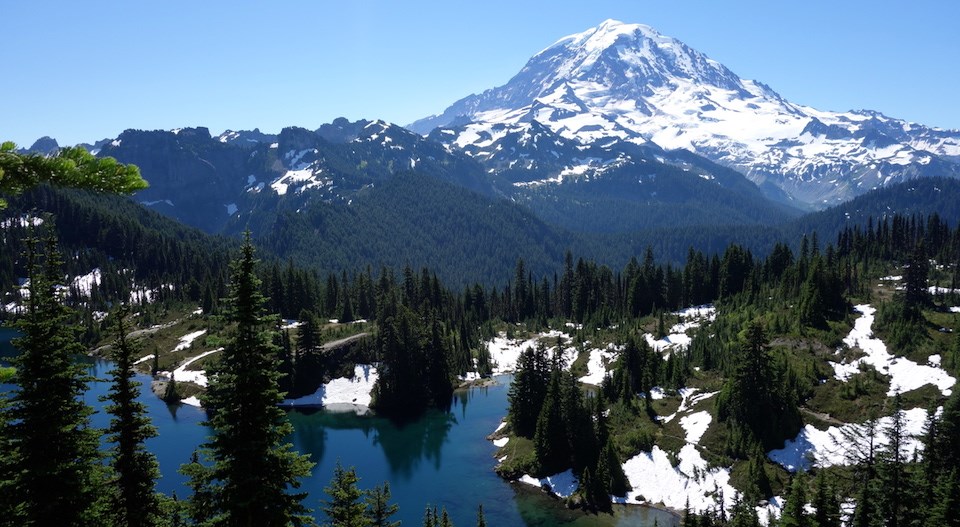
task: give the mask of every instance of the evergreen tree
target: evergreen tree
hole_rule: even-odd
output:
[[[390,503],[391,496],[389,483],[385,482],[382,484],[367,492],[365,497],[366,507],[365,513],[368,520],[368,524],[372,527],[400,527],[401,521],[394,522],[390,521],[390,517],[397,513],[399,509],[398,505]]]
[[[738,494],[732,509],[730,521],[727,523],[727,527],[760,527],[759,520],[755,509]],[[781,522],[781,527],[788,524]]]
[[[110,403],[105,411],[113,416],[106,431],[113,446],[109,453],[112,471],[109,511],[114,525],[132,527],[145,527],[161,524],[160,499],[154,488],[156,480],[160,475],[158,463],[155,456],[147,450],[144,443],[148,439],[157,436],[157,431],[151,424],[144,404],[138,401],[140,383],[133,380],[134,375],[133,364],[137,347],[127,339],[126,319],[130,310],[122,306],[115,315],[117,337],[114,342],[112,355],[115,365],[111,372],[112,384],[108,395],[100,399]]]
[[[717,403],[719,420],[728,420],[732,430],[728,450],[735,456],[741,457],[752,451],[754,445],[759,443],[765,451],[780,446],[784,438],[795,436],[799,431],[801,421],[795,401],[779,380],[780,376],[768,351],[768,337],[761,321],[753,321],[747,328],[733,377],[725,384]]]
[[[453,527],[453,523],[449,517],[447,510],[446,511],[445,506],[442,510],[438,524],[437,523],[438,527]]]
[[[61,258],[51,234],[43,241],[43,254],[36,253],[38,241],[29,239],[27,253],[29,289],[24,315],[15,325],[24,336],[14,340],[14,346],[22,352],[13,361],[16,368],[15,381],[19,388],[13,395],[10,405],[10,437],[17,453],[17,471],[15,479],[15,493],[20,501],[21,516],[13,523],[28,526],[78,526],[95,524],[100,487],[103,483],[98,451],[99,433],[90,426],[89,420],[92,410],[80,400],[89,380],[84,367],[74,359],[85,350],[74,338],[73,315],[60,301]]]
[[[484,515],[482,503],[478,507],[476,527],[488,527]]]
[[[887,440],[885,444],[878,449],[878,470],[879,482],[883,490],[879,497],[879,507],[888,527],[899,527],[905,524],[905,500],[907,481],[905,470],[906,459],[905,444],[907,433],[902,406],[902,398],[898,391],[893,397],[894,409],[891,418],[891,423],[883,430]]]
[[[536,349],[528,348],[522,352],[518,360],[515,376],[508,393],[509,404],[508,413],[508,420],[514,433],[518,436],[531,438],[535,435],[538,418],[543,404],[550,375],[546,358],[546,348],[541,342]]]
[[[941,476],[935,489],[934,502],[931,508],[927,526],[960,527],[960,476],[955,466],[951,471]]]
[[[212,469],[201,463],[198,452],[194,451],[191,455],[190,462],[181,466],[180,473],[188,477],[187,485],[191,490],[191,498],[180,506],[193,524],[206,527],[216,513],[215,509],[216,491],[212,484]]]
[[[832,485],[827,482],[825,472],[821,470],[817,474],[815,482],[815,492],[812,503],[815,510],[812,524],[816,527],[841,527],[841,515],[839,499],[835,490]]]
[[[357,486],[359,479],[354,468],[344,469],[338,461],[334,470],[334,474],[329,485],[324,490],[330,499],[323,502],[322,510],[328,519],[324,525],[331,527],[367,527],[371,525],[371,520],[367,513],[367,505],[363,500],[363,493]],[[389,514],[382,519],[388,519]]]
[[[437,524],[436,511],[429,506],[427,506],[425,510],[423,522],[423,527],[436,527]]]
[[[9,407],[8,392],[0,393],[0,518],[6,518],[12,522],[18,518],[17,509],[19,502],[16,496],[16,483],[15,476],[17,472],[17,458],[16,443],[11,437],[9,428]]]
[[[568,436],[561,408],[561,377],[562,373],[558,368],[553,371],[542,407],[537,422],[533,442],[538,475],[551,475],[562,471],[570,466],[570,456],[569,443],[562,439]]]
[[[230,293],[226,308],[226,321],[235,326],[212,374],[204,402],[213,411],[208,423],[212,430],[212,438],[202,446],[212,462],[210,480],[214,494],[214,524],[228,526],[282,526],[308,524],[307,510],[301,503],[307,493],[293,493],[288,490],[300,488],[300,479],[307,476],[312,465],[308,458],[292,451],[292,446],[282,442],[293,430],[279,404],[283,400],[279,390],[273,318],[263,314],[265,302],[255,270],[254,250],[247,232],[239,259],[231,265]]]
[[[783,510],[780,523],[780,527],[807,527],[810,525],[807,514],[804,508],[807,502],[806,487],[806,479],[802,472],[798,472],[793,477]]]
[[[79,146],[60,149],[55,155],[49,157],[41,154],[19,154],[13,142],[4,142],[0,147],[0,194],[9,194],[16,195],[43,183],[59,186],[82,188],[97,191],[130,194],[147,187],[147,183],[141,177],[137,166],[120,164],[112,157],[97,158]],[[6,208],[7,203],[0,197],[0,210]]]
[[[927,282],[929,271],[929,263],[924,244],[921,240],[916,245],[910,257],[909,264],[904,270],[902,299],[904,304],[905,314],[919,321],[920,309],[928,303],[930,295],[927,289]]]

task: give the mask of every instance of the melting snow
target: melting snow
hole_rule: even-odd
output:
[[[561,497],[569,497],[575,492],[579,484],[571,469],[567,471],[543,478],[538,479],[528,475],[523,476],[517,481],[540,488],[544,485],[549,485],[553,493]]]
[[[173,352],[181,351],[187,349],[192,345],[193,341],[202,335],[206,333],[206,329],[190,333],[180,338],[180,341],[172,351]]]
[[[172,374],[174,379],[178,382],[191,382],[200,386],[206,387],[208,383],[205,370],[188,370],[187,367],[193,363],[205,357],[223,350],[223,348],[218,348],[203,353],[187,360],[174,370]],[[162,372],[163,375],[169,378],[171,372]]]
[[[71,283],[73,288],[77,290],[79,294],[86,297],[90,297],[94,285],[100,286],[101,280],[101,272],[99,268],[95,268],[88,274],[75,277]]]
[[[493,368],[493,374],[513,372],[516,368],[517,362],[522,352],[528,348],[536,348],[539,340],[547,338],[547,346],[548,355],[552,356],[553,351],[551,347],[558,336],[565,341],[571,340],[569,335],[556,330],[552,330],[524,341],[506,338],[505,334],[501,332],[499,336],[487,343],[488,350]],[[576,349],[567,347],[563,352],[564,359],[568,366],[575,358]]]
[[[614,349],[612,343],[607,350],[593,349],[589,351],[590,355],[588,363],[588,374],[579,379],[579,382],[599,386],[608,373],[605,365],[612,364],[616,359],[618,354]]]
[[[712,416],[706,411],[702,411],[684,416],[680,420],[680,424],[686,433],[686,442],[697,444],[709,426]]]
[[[836,379],[846,382],[853,375],[859,372],[861,364],[869,364],[876,368],[880,373],[891,376],[890,386],[887,395],[891,396],[898,392],[903,393],[919,388],[927,384],[933,384],[945,395],[950,395],[956,380],[939,367],[918,364],[908,359],[891,355],[882,341],[873,337],[872,326],[876,309],[865,303],[854,308],[863,315],[855,321],[854,327],[843,341],[847,346],[860,348],[866,355],[847,364],[833,363]]]
[[[867,451],[869,443],[863,425],[851,424],[830,427],[825,430],[820,430],[808,424],[801,431],[795,439],[787,441],[784,448],[772,451],[767,455],[770,459],[791,471],[795,471],[799,469],[808,470],[812,467],[825,467],[851,464],[850,457]],[[919,438],[922,434],[926,416],[926,410],[917,408],[903,412],[904,426],[907,437],[904,442],[904,451],[910,458],[913,452],[922,450],[922,443]],[[877,449],[888,442],[883,431],[892,424],[892,417],[888,416],[878,420],[876,429],[877,433],[874,444]]]
[[[371,395],[378,377],[378,373],[375,366],[356,364],[352,378],[338,378],[324,384],[313,394],[297,398],[284,400],[282,404],[290,406],[314,406],[351,405],[369,407],[372,399]]]

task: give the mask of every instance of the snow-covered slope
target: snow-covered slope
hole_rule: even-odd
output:
[[[485,161],[505,156],[504,142],[517,142],[545,127],[560,141],[609,148],[619,142],[690,150],[746,174],[753,181],[775,192],[777,187],[799,202],[818,205],[849,199],[872,188],[905,179],[929,175],[960,175],[960,131],[937,129],[893,119],[873,111],[829,112],[791,103],[760,82],[741,79],[726,67],[675,39],[662,35],[648,26],[607,20],[595,28],[564,38],[532,57],[523,69],[506,84],[460,100],[439,115],[417,121],[408,127],[424,135],[440,127],[432,136]],[[563,176],[591,170],[590,163],[569,163],[547,177],[561,183]],[[530,166],[534,160],[516,156],[512,161]],[[612,156],[594,163],[600,167],[617,157]]]

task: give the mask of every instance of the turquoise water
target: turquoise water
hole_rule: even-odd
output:
[[[508,377],[499,379],[498,385],[458,391],[449,412],[433,411],[413,422],[400,426],[384,418],[320,411],[292,411],[289,415],[295,431],[290,439],[299,451],[309,454],[317,465],[302,487],[309,492],[308,506],[317,510],[337,461],[356,468],[362,488],[370,488],[385,481],[390,482],[393,499],[401,507],[397,517],[406,526],[420,526],[426,504],[447,508],[455,524],[462,527],[474,525],[477,506],[483,504],[488,526],[584,526],[605,525],[648,527],[656,520],[665,527],[678,524],[675,517],[664,512],[640,507],[616,507],[614,515],[590,515],[567,510],[558,502],[534,489],[504,482],[493,473],[495,447],[484,438],[497,427],[507,408]],[[157,455],[163,476],[158,483],[159,491],[186,496],[185,478],[177,473],[179,466],[188,461],[192,451],[205,440],[208,431],[201,423],[205,417],[203,410],[187,406],[168,406],[148,392],[149,376],[138,376],[146,393],[141,397],[160,436],[148,441],[148,447]],[[103,407],[97,398],[107,392],[108,384],[95,381],[85,396],[86,401],[95,408]],[[8,342],[15,335],[11,329],[0,329],[0,356],[8,356],[13,351]],[[90,373],[99,378],[106,378],[111,365],[104,361],[90,361]],[[99,411],[94,417],[94,426],[105,427],[109,417]]]

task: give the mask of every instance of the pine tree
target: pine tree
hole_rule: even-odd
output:
[[[934,501],[931,508],[928,526],[960,527],[960,474],[955,466],[951,471],[942,475],[939,480],[935,490]]]
[[[395,504],[390,503],[391,495],[388,481],[382,484],[367,492],[365,497],[366,507],[365,513],[368,520],[368,524],[372,527],[399,527],[402,522],[391,522],[389,518],[399,511],[399,506]]]
[[[436,514],[435,510],[428,505],[425,510],[423,522],[423,527],[436,527],[437,523]]]
[[[212,373],[204,402],[213,412],[208,424],[212,429],[212,436],[202,449],[212,462],[210,483],[214,493],[214,525],[235,526],[283,526],[309,523],[308,512],[301,502],[307,495],[303,492],[289,492],[300,487],[300,479],[309,475],[312,464],[307,457],[294,452],[291,445],[283,443],[293,428],[278,405],[282,400],[279,388],[273,318],[264,315],[265,298],[261,295],[261,284],[255,273],[256,262],[248,231],[239,258],[231,264],[230,292],[226,308],[226,323],[235,325]]]
[[[453,527],[453,524],[451,520],[445,507],[442,510],[439,522],[437,527]]]
[[[80,146],[61,148],[53,157],[39,154],[19,154],[13,142],[4,142],[0,147],[0,194],[11,194],[16,195],[43,183],[59,186],[82,188],[92,190],[130,194],[147,187],[147,183],[141,177],[137,166],[120,164],[112,157],[97,158]],[[6,208],[6,202],[0,197],[0,210]]]
[[[154,488],[156,480],[160,475],[158,463],[155,456],[146,449],[144,442],[148,439],[157,436],[157,430],[151,424],[144,404],[138,401],[140,383],[133,380],[134,375],[133,364],[136,347],[127,338],[128,329],[125,320],[129,313],[127,307],[121,307],[115,315],[117,336],[114,342],[112,357],[116,367],[111,371],[112,385],[107,396],[101,397],[101,401],[110,402],[105,411],[113,416],[110,425],[106,431],[113,446],[109,453],[112,472],[109,510],[113,523],[118,526],[141,527],[159,525],[161,521],[160,499]]]
[[[841,517],[840,504],[835,489],[827,482],[825,472],[821,470],[817,474],[815,482],[815,492],[812,503],[815,510],[813,521],[815,527],[841,527]]]
[[[0,393],[0,518],[8,518],[10,522],[16,520],[18,516],[16,510],[20,502],[16,497],[16,483],[15,476],[17,472],[17,457],[16,444],[10,435],[9,424],[9,407],[8,392]]]
[[[478,507],[476,527],[488,527],[484,515],[482,503]]]
[[[43,242],[43,254],[37,254],[37,239],[28,240],[27,254],[29,290],[24,316],[16,324],[23,336],[12,343],[22,352],[13,362],[17,369],[15,379],[19,387],[10,402],[10,437],[17,451],[16,494],[21,502],[21,516],[13,523],[28,526],[76,526],[94,524],[103,476],[98,451],[99,433],[90,427],[89,418],[93,411],[79,398],[87,388],[88,377],[83,366],[74,360],[84,349],[74,338],[71,311],[61,303],[59,295],[61,259],[53,237],[49,234]]]
[[[516,372],[508,394],[509,401],[508,420],[515,435],[531,438],[535,435],[538,417],[546,395],[546,389],[550,375],[547,369],[546,352],[545,346],[541,343],[536,350],[528,348],[522,352],[518,360]]]
[[[200,526],[208,526],[216,511],[215,510],[216,489],[212,486],[212,469],[201,463],[198,452],[194,451],[191,455],[190,462],[181,466],[179,471],[189,479],[186,484],[191,490],[191,496],[189,500],[183,503],[181,507],[193,524]]]
[[[807,527],[809,524],[808,517],[804,508],[807,502],[806,489],[806,479],[803,472],[798,472],[793,477],[783,510],[780,523],[780,527]]]
[[[561,407],[561,377],[562,373],[559,369],[555,369],[551,377],[546,396],[537,421],[533,442],[538,475],[552,475],[570,467],[570,457],[569,444],[563,440],[567,435],[566,427],[563,418]]]
[[[907,438],[907,431],[905,427],[902,398],[898,391],[893,398],[894,406],[890,425],[883,430],[886,436],[887,441],[878,451],[878,473],[880,484],[884,490],[879,497],[879,507],[888,527],[899,527],[905,524],[905,499],[907,480],[905,470],[906,458],[904,442]]]
[[[323,491],[331,498],[323,502],[322,510],[328,519],[324,525],[331,527],[366,527],[371,525],[367,512],[367,505],[363,500],[363,493],[357,486],[359,479],[354,468],[344,469],[338,461],[335,467],[333,476],[330,483]]]

